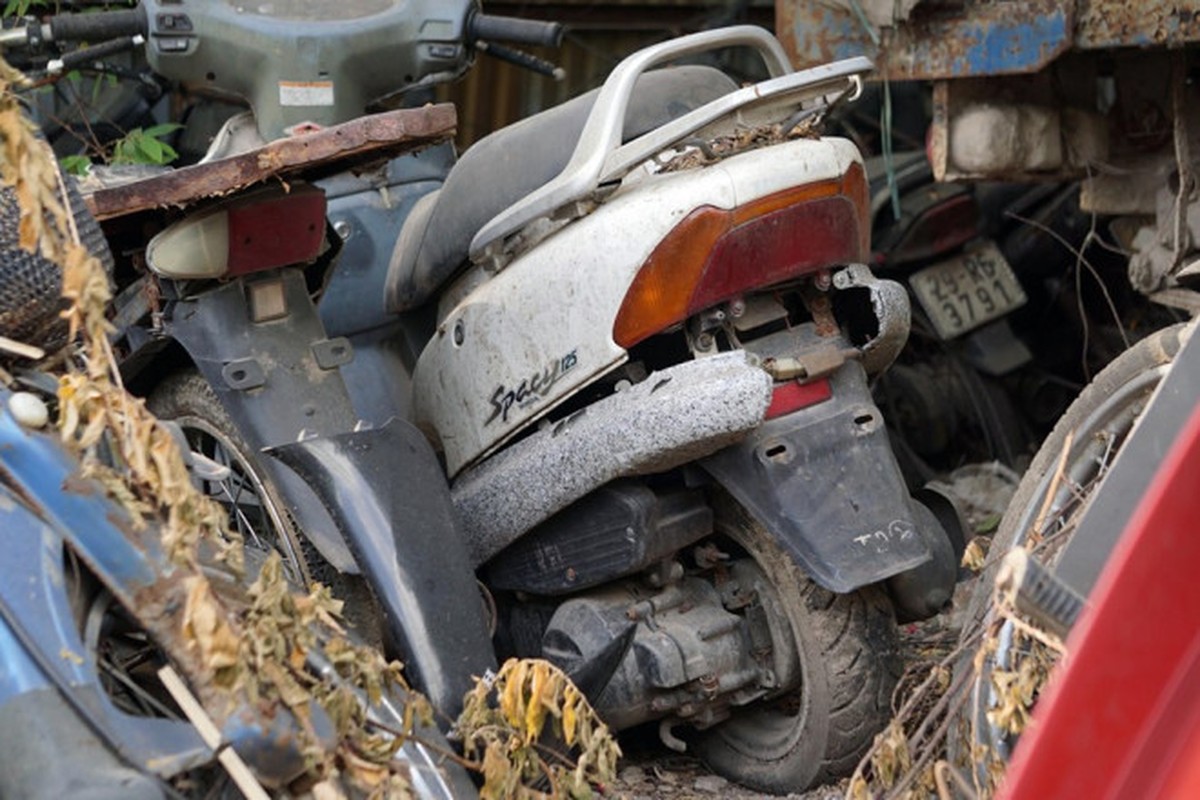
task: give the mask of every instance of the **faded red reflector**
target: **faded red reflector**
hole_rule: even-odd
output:
[[[772,419],[824,402],[832,397],[832,392],[830,384],[826,378],[809,383],[803,383],[793,380],[775,387],[772,398],[766,413],[766,419]]]
[[[310,186],[294,186],[290,192],[272,197],[256,197],[252,202],[228,208],[229,235],[227,275],[239,275],[293,264],[310,262],[318,256],[324,240],[326,201],[323,190]]]
[[[964,193],[950,196],[923,211],[916,219],[911,222],[903,236],[882,255],[884,262],[892,266],[924,260],[958,248],[979,234],[979,207],[972,195]]]

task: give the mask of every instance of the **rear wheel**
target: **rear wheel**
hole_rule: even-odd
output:
[[[890,696],[901,671],[895,618],[889,600],[877,586],[844,595],[833,594],[809,580],[760,524],[738,505],[728,500],[718,505],[717,531],[750,554],[770,582],[789,622],[800,662],[801,685],[783,695],[740,709],[728,720],[702,733],[694,745],[698,754],[715,771],[733,781],[761,791],[784,794],[842,777],[850,772],[890,716]]]
[[[189,448],[228,469],[228,476],[218,480],[197,478],[198,488],[225,508],[229,516],[230,528],[242,536],[246,551],[247,564],[253,572],[271,551],[278,551],[283,560],[285,575],[294,585],[308,586],[314,577],[311,568],[316,561],[312,546],[303,540],[253,452],[240,436],[209,383],[195,370],[187,370],[168,377],[150,395],[147,406],[157,417],[175,422],[182,429]]]

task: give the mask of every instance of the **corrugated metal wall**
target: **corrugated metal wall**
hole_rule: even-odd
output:
[[[641,47],[689,32],[727,24],[751,22],[769,27],[773,24],[773,0],[742,0],[738,2],[680,2],[676,0],[591,3],[563,0],[556,2],[484,2],[487,13],[563,21],[568,28],[562,49],[525,48],[529,51],[566,69],[567,77],[560,82],[482,54],[465,80],[439,89],[437,100],[455,102],[459,116],[458,145],[462,148],[492,131],[600,85],[619,60]]]

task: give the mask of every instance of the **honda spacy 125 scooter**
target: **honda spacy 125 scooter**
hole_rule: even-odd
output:
[[[475,634],[444,642],[452,605],[474,624],[482,609],[453,552],[461,546],[483,580],[501,647],[564,665],[615,728],[657,721],[665,743],[693,748],[724,776],[765,790],[787,792],[848,771],[886,717],[897,661],[894,608],[908,620],[933,614],[947,602],[955,574],[953,507],[940,498],[918,503],[907,492],[867,385],[902,348],[908,329],[907,293],[866,268],[869,228],[867,186],[860,155],[849,142],[817,137],[810,126],[871,67],[863,58],[794,73],[773,36],[749,26],[707,32],[649,47],[621,63],[601,89],[494,134],[453,165],[444,147],[402,157],[374,170],[281,169],[297,151],[350,140],[372,127],[371,117],[320,130],[356,116],[370,96],[447,79],[467,68],[478,39],[544,40],[546,26],[487,18],[472,3],[386,4],[323,11],[287,2],[254,8],[143,3],[150,64],[163,75],[242,92],[253,104],[257,120],[222,131],[209,164],[92,196],[109,231],[135,256],[117,312],[130,379],[151,391],[151,402],[238,463],[244,496],[271,510],[266,522],[291,529],[300,555],[309,543],[335,568],[366,573],[388,623],[435,702],[449,695],[438,664],[461,672]],[[235,181],[204,197],[195,184],[183,212],[157,212],[170,187],[242,162],[288,182],[283,190],[249,193]],[[725,47],[752,47],[772,77],[746,88],[705,67],[650,68]],[[405,420],[416,422],[441,452],[458,532],[447,529],[423,447]],[[142,195],[137,227],[107,204]],[[244,155],[218,159],[287,132],[300,134]],[[397,69],[379,71],[372,59],[387,54]],[[190,360],[192,371],[162,378]]]

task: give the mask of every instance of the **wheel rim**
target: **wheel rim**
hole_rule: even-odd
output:
[[[1075,430],[1064,468],[1056,483],[1057,469],[1042,475],[1032,500],[1022,508],[1016,524],[1018,539],[1014,546],[1025,546],[1045,564],[1054,567],[1070,541],[1093,496],[1109,472],[1123,444],[1144,410],[1150,396],[1170,367],[1168,363],[1143,371],[1122,385],[1091,412]],[[994,670],[1016,671],[1031,653],[1018,645],[1016,628],[1012,620],[1006,620],[998,627],[996,651],[982,660],[972,693],[978,737],[1006,762],[1020,734],[1012,734],[989,720],[987,712],[1001,702],[992,679]],[[988,758],[977,760],[979,777],[987,781]],[[985,630],[990,627],[996,614],[990,605],[982,623]],[[1046,501],[1053,486],[1055,495]]]
[[[1025,545],[1032,532],[1041,541],[1030,550],[1052,566],[1074,532],[1074,528],[1093,494],[1108,473],[1125,439],[1144,410],[1146,400],[1168,370],[1168,364],[1144,371],[1123,385],[1092,412],[1076,429],[1068,459],[1053,497],[1047,506],[1045,498],[1054,482],[1055,474],[1048,471],[1041,479],[1033,502],[1027,504],[1018,520],[1017,530],[1026,532],[1020,544]],[[1041,515],[1041,530],[1033,530]]]
[[[116,707],[131,715],[179,720],[180,716],[162,694],[151,690],[160,685],[155,675],[157,667],[165,663],[161,649],[151,641],[144,631],[130,620],[106,588],[95,592],[86,607],[82,621],[82,638],[86,648],[92,655],[99,670],[104,688]]]
[[[764,564],[765,556],[735,524],[718,522],[717,532],[736,544],[752,558],[769,586],[770,601],[778,605],[787,621],[799,679],[798,685],[778,696],[761,700],[735,710],[731,717],[708,731],[706,735],[718,738],[731,750],[751,761],[763,763],[781,760],[789,756],[809,732],[812,704],[808,688],[810,667],[801,636],[802,622],[786,598],[779,596],[779,587],[775,585],[777,577],[768,564]]]
[[[68,549],[65,573],[73,612],[84,650],[96,667],[104,694],[117,710],[134,717],[164,720],[190,725],[158,677],[158,669],[168,663],[163,650],[114,597]],[[173,788],[172,796],[190,799],[218,800],[242,795],[234,793],[226,772],[213,762],[184,767],[178,772],[160,777]]]
[[[194,477],[194,482],[199,490],[225,508],[228,515],[230,528],[241,536],[251,568],[256,570],[255,561],[262,562],[272,552],[278,552],[282,558],[285,577],[296,586],[307,586],[309,581],[302,558],[291,536],[286,533],[286,523],[283,513],[261,477],[245,455],[227,435],[204,419],[184,415],[176,420],[191,450],[228,469],[228,476],[221,481]]]

